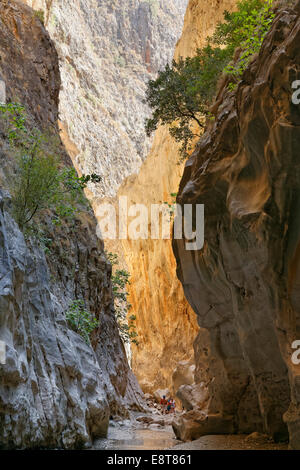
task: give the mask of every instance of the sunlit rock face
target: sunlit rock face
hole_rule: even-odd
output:
[[[87,208],[74,221],[74,227],[64,223],[57,229],[51,221],[53,214],[50,210],[43,214],[43,222],[47,224],[52,242],[50,253],[46,254],[35,238],[25,239],[12,216],[11,200],[8,191],[16,166],[15,152],[9,149],[2,117],[0,123],[0,340],[5,342],[6,362],[0,365],[0,448],[72,448],[91,445],[93,438],[106,436],[110,416],[128,416],[129,407],[141,408],[142,404],[140,390],[129,368],[114,316],[111,285],[111,266],[105,257],[103,244],[96,236],[96,221],[91,210]],[[0,3],[0,75],[6,86],[6,100],[19,102],[26,107],[29,122],[38,127],[48,130],[58,137],[58,100],[60,81],[57,52],[46,31],[31,9],[17,1]],[[87,308],[99,320],[99,327],[93,332],[92,347],[78,334],[70,329],[65,314],[71,302],[79,298],[84,299]],[[62,148],[62,163],[71,165],[71,161]]]
[[[60,118],[62,126],[75,146],[70,149],[74,163],[79,171],[87,173],[95,172],[103,176],[103,184],[98,188],[91,188],[95,195],[108,197],[113,196],[124,178],[138,171],[149,150],[151,141],[145,136],[144,122],[148,112],[147,106],[143,103],[146,84],[172,58],[175,45],[181,32],[187,0],[60,0],[26,0],[27,4],[38,10],[44,11],[45,25],[58,50],[62,82],[60,94]]]
[[[148,240],[134,241],[126,240],[122,242],[124,257],[132,277],[130,289],[133,311],[137,316],[137,329],[140,340],[140,347],[133,346],[133,354],[132,365],[142,387],[147,392],[166,387],[174,392],[176,388],[171,377],[180,361],[192,361],[194,356],[193,343],[199,331],[194,312],[186,300],[181,286],[176,277],[176,267],[170,240]],[[118,195],[128,197],[128,203],[143,203],[150,209],[150,204],[160,204],[166,201],[172,203],[171,193],[177,193],[183,168],[179,161],[178,146],[170,136],[167,128],[163,127],[156,132],[152,148],[138,175],[128,178],[120,188]],[[187,9],[182,34],[175,51],[175,58],[195,55],[197,48],[203,46],[208,35],[212,34],[216,25],[223,17],[224,9],[231,10],[235,4],[234,0],[221,1],[200,1],[190,0]]]
[[[154,138],[152,149],[149,153],[150,141],[145,137],[144,120],[148,113],[147,107],[143,102],[146,82],[168,61],[172,59],[177,38],[181,37],[175,51],[175,57],[193,55],[198,47],[204,44],[207,36],[213,32],[217,22],[222,19],[224,9],[231,10],[237,2],[230,0],[150,1],[95,1],[87,2],[59,0],[26,0],[36,9],[42,9],[45,13],[45,24],[58,49],[62,76],[62,87],[60,93],[60,116],[63,140],[77,168],[88,173],[94,171],[104,176],[103,184],[97,192],[90,192],[95,212],[104,197],[126,195],[129,203],[143,203],[149,208],[152,203],[171,202],[170,193],[176,192],[182,172],[182,166],[178,164],[178,148],[165,128],[159,129]],[[131,273],[130,298],[132,313],[137,316],[137,327],[139,346],[132,348],[132,367],[144,390],[148,392],[167,387],[174,392],[172,376],[178,362],[194,360],[193,342],[198,332],[198,327],[195,314],[185,299],[182,288],[176,277],[175,264],[170,241],[166,240],[125,241],[105,244],[107,249],[118,253],[122,264]],[[184,24],[183,17],[188,3]]]
[[[97,193],[90,192],[90,197],[94,199],[94,208],[97,214],[97,205],[102,202],[103,197],[115,196],[118,188],[128,175],[136,174],[148,153],[151,141],[145,136],[144,121],[149,112],[147,106],[143,103],[147,81],[151,78],[173,57],[175,45],[181,33],[187,0],[155,1],[94,1],[88,2],[57,0],[51,2],[27,0],[36,10],[43,9],[47,28],[58,49],[62,79],[60,95],[60,116],[63,140],[77,168],[86,173],[95,172],[103,176],[103,183]],[[175,278],[175,265],[170,243],[162,244],[162,251],[157,251],[159,243],[154,243],[155,253],[149,266],[149,273],[145,273],[141,251],[145,249],[145,262],[149,255],[149,246],[141,247],[138,241],[124,247],[118,242],[106,246],[110,251],[118,252],[122,263],[130,272],[132,313],[136,314],[140,346],[133,351],[133,368],[139,374],[144,390],[151,391],[172,384],[172,373],[178,361],[192,359],[192,343],[197,331],[194,314],[185,301],[182,289]],[[129,201],[146,202],[163,198],[168,200],[172,187],[176,188],[181,173],[174,158],[171,166],[165,166],[174,182],[170,182],[165,170],[161,175],[151,165],[147,186],[140,182],[133,186],[137,189],[128,195]],[[164,189],[163,196],[158,182],[161,178]],[[161,272],[160,280],[155,278],[159,268]],[[153,193],[148,191],[148,183],[153,186]],[[161,155],[161,161],[164,166],[165,155]]]
[[[300,337],[299,324],[299,245],[300,241],[299,206],[300,177],[299,158],[299,142],[300,106],[292,102],[293,82],[300,79],[300,3],[296,7],[279,10],[260,52],[246,70],[236,91],[230,93],[227,89],[228,79],[223,82],[214,108],[215,120],[210,122],[204,135],[185,167],[177,199],[182,203],[205,204],[205,242],[203,250],[186,252],[184,242],[174,240],[174,250],[177,261],[177,272],[188,300],[197,314],[202,329],[195,343],[196,380],[202,390],[207,389],[202,402],[174,423],[175,433],[185,439],[193,439],[208,433],[264,431],[277,439],[287,437],[288,430],[291,448],[300,448],[299,393],[299,366],[292,363],[292,342]]]

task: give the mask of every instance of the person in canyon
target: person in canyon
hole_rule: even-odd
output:
[[[176,407],[176,403],[174,399],[170,399],[172,400],[171,403],[171,412],[175,414]]]
[[[167,407],[167,413],[175,413],[175,402],[173,398],[171,398],[168,400]]]
[[[161,400],[160,403],[160,404],[162,408],[162,413],[165,414],[167,413],[167,409],[168,401],[166,400],[166,396],[164,395]]]

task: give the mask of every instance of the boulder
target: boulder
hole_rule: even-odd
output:
[[[176,417],[172,423],[173,430],[177,438],[183,441],[191,441],[199,438],[202,436],[212,434],[232,434],[235,432],[233,418],[232,416],[225,417],[219,414],[210,415],[198,410],[193,410]]]
[[[183,385],[190,385],[194,383],[195,364],[193,362],[189,361],[180,361],[177,365],[173,373],[172,379],[173,387],[174,392],[176,393],[180,386]]]
[[[203,381],[202,383],[190,385],[182,385],[176,393],[176,397],[178,397],[181,402],[184,409],[188,411],[192,410],[197,408],[204,409],[209,399],[209,395],[208,390]]]

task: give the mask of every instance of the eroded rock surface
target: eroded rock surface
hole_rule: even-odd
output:
[[[44,13],[46,27],[55,43],[59,54],[62,79],[62,88],[60,94],[60,116],[63,140],[76,168],[86,173],[94,172],[103,176],[103,183],[89,192],[96,215],[98,206],[105,200],[118,204],[112,197],[123,195],[128,196],[128,203],[154,203],[169,200],[171,192],[176,191],[181,174],[180,166],[174,168],[172,150],[174,146],[166,131],[158,139],[159,147],[166,138],[171,145],[172,165],[166,157],[165,144],[159,168],[153,158],[156,151],[151,152],[151,166],[147,168],[146,183],[143,175],[133,184],[135,177],[148,154],[152,140],[145,136],[144,121],[150,110],[144,102],[146,83],[158,73],[173,56],[176,43],[181,33],[188,0],[94,0],[90,2],[58,0],[24,0],[36,10],[41,9]],[[152,392],[158,388],[172,387],[172,373],[178,361],[191,359],[193,353],[192,342],[198,331],[194,314],[184,298],[183,291],[175,275],[175,264],[170,241],[142,243],[136,241],[122,244],[118,239],[115,243],[105,242],[107,250],[118,254],[121,265],[131,273],[131,294],[132,314],[136,314],[140,348],[134,348],[132,365],[144,391]],[[206,13],[206,2],[201,2],[201,14],[205,21],[209,15],[219,19],[223,10],[219,5],[217,11]],[[204,37],[207,32],[199,29],[197,34]],[[118,189],[125,182],[125,188],[117,194]],[[190,15],[190,19],[194,22],[196,17]],[[195,50],[196,42],[190,50]],[[226,0],[224,7],[230,2]]]
[[[215,117],[186,165],[178,196],[179,203],[205,204],[205,245],[201,251],[185,251],[184,241],[173,240],[177,263],[177,273],[183,285],[186,297],[197,314],[199,324],[202,328],[195,343],[196,382],[205,382],[210,399],[187,413],[174,424],[175,432],[186,439],[194,439],[204,434],[214,433],[263,431],[277,439],[287,437],[288,427],[291,448],[300,448],[299,429],[299,377],[300,369],[291,362],[291,343],[300,337],[299,324],[299,245],[300,241],[299,202],[300,187],[299,144],[300,107],[292,102],[292,83],[300,78],[300,57],[299,52],[300,30],[300,5],[279,11],[259,54],[248,67],[236,91],[226,91],[226,82],[222,86],[213,110]]]
[[[147,105],[143,102],[147,81],[155,76],[164,65],[172,59],[174,48],[181,32],[187,0],[88,0],[23,0],[29,5],[44,12],[45,25],[58,50],[62,80],[62,87],[60,95],[60,122],[66,133],[65,142],[75,165],[81,172],[90,173],[94,172],[103,176],[103,184],[97,188],[91,187],[91,197],[96,196],[106,197],[115,196],[117,189],[126,177],[137,172],[150,149],[151,140],[145,136],[144,121],[149,112]]]
[[[173,387],[174,392],[176,393],[179,388],[183,385],[190,385],[194,383],[195,367],[195,366],[192,361],[179,361],[173,373],[172,379]]]
[[[133,347],[132,367],[144,392],[152,392],[160,388],[168,388],[174,393],[172,376],[179,362],[193,360],[193,343],[199,330],[194,313],[186,300],[181,286],[176,276],[176,266],[170,240],[152,240],[149,235],[149,240],[122,240],[122,252],[131,276],[130,301],[137,317],[136,324],[141,346]],[[151,204],[174,203],[174,198],[170,195],[177,192],[184,165],[178,163],[178,144],[171,138],[167,127],[160,127],[155,134],[152,148],[138,174],[127,178],[118,191],[118,196],[128,196],[128,204],[141,203],[147,206],[150,214]],[[237,0],[204,0],[190,0],[186,13],[182,35],[176,47],[175,58],[195,55],[197,48],[205,44],[207,36],[213,33],[217,23],[221,20],[225,9],[232,11]]]
[[[110,416],[128,416],[128,407],[143,408],[142,395],[134,377],[129,368],[114,316],[110,278],[111,266],[105,258],[103,243],[96,238],[96,222],[91,210],[86,208],[71,225],[65,224],[55,228],[51,222],[52,215],[49,211],[43,215],[44,228],[52,239],[51,248],[46,254],[34,239],[25,240],[11,215],[11,204],[8,192],[1,189],[0,194],[0,339],[6,343],[6,364],[0,366],[0,448],[39,448],[43,447],[72,448],[90,444],[94,438],[105,436]],[[58,99],[60,80],[57,55],[54,46],[44,28],[31,9],[16,1],[8,1],[0,4],[0,76],[6,82],[7,100],[17,101],[26,106],[29,120],[37,126],[45,128],[57,134]],[[85,342],[83,338],[68,327],[65,317],[65,313],[71,301],[83,297],[87,307],[99,320],[99,327],[93,334],[92,347]],[[7,145],[1,123],[0,135],[1,187],[9,187],[7,176],[12,176],[15,167],[14,155]],[[62,153],[65,164],[71,164],[68,155]]]

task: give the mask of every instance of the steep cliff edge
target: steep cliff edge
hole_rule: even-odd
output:
[[[0,203],[0,339],[6,343],[6,364],[0,365],[0,448],[61,447],[72,448],[90,444],[92,439],[106,434],[110,415],[127,416],[129,406],[139,406],[139,389],[129,368],[114,316],[110,278],[111,266],[105,258],[103,244],[95,236],[96,222],[90,209],[80,213],[72,225],[53,226],[50,211],[43,215],[43,223],[51,242],[51,248],[45,253],[34,239],[25,239],[11,215],[11,203],[7,188],[7,176],[14,171],[13,157],[1,125],[0,134],[1,187]],[[6,82],[7,100],[21,102],[26,108],[31,122],[58,135],[57,119],[60,82],[57,53],[46,31],[31,9],[17,1],[8,1],[0,4],[0,76]],[[99,326],[93,335],[93,348],[86,344],[83,338],[69,328],[64,316],[70,302],[77,298],[84,298],[87,307],[99,320]],[[72,164],[65,152],[63,158],[66,165]]]
[[[175,263],[170,240],[146,240],[136,241],[126,240],[122,242],[124,256],[132,278],[130,289],[130,299],[137,317],[136,325],[140,340],[139,347],[133,346],[132,367],[144,391],[152,391],[158,388],[168,387],[174,391],[178,384],[173,383],[172,376],[179,361],[193,361],[193,342],[199,330],[194,313],[185,299],[182,288],[176,277]],[[184,166],[178,164],[178,146],[170,136],[167,128],[161,127],[156,133],[151,151],[138,174],[127,179],[118,192],[118,196],[128,196],[128,205],[136,202],[144,204],[150,209],[151,204],[160,204],[166,201],[172,203],[171,193],[176,193]],[[212,34],[218,21],[222,20],[224,9],[233,10],[236,0],[228,0],[220,2],[216,0],[206,1],[190,0],[186,13],[182,34],[175,51],[175,58],[191,56],[195,54],[197,48],[204,44],[208,35]]]
[[[263,431],[278,439],[286,437],[288,428],[291,448],[300,449],[299,416],[299,367],[291,363],[292,342],[299,337],[299,245],[300,241],[299,208],[300,181],[299,148],[300,107],[292,102],[292,83],[300,78],[300,6],[299,1],[296,7],[279,11],[258,55],[246,70],[236,91],[229,92],[224,81],[214,107],[215,120],[208,125],[206,132],[185,167],[177,199],[179,203],[205,204],[205,242],[203,250],[186,252],[183,241],[173,240],[178,276],[183,285],[186,297],[197,314],[199,325],[203,328],[195,343],[197,398],[192,409],[174,423],[175,433],[184,439],[194,439],[204,434]]]
[[[80,172],[89,173],[95,172],[103,177],[103,184],[99,188],[91,187],[90,197],[114,197],[119,186],[126,177],[137,172],[148,153],[152,140],[147,138],[144,127],[144,121],[149,112],[147,105],[143,102],[146,84],[172,57],[174,48],[181,31],[187,0],[90,0],[86,2],[78,0],[22,0],[35,9],[44,12],[45,25],[58,51],[62,81],[59,106],[61,126],[66,132],[66,145],[73,143],[69,149],[74,164]]]

